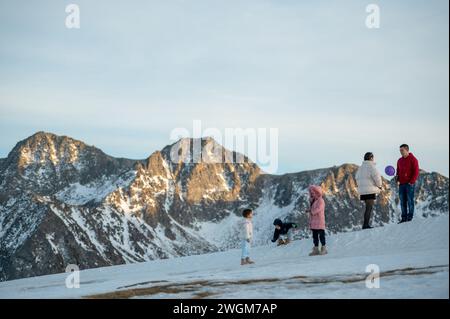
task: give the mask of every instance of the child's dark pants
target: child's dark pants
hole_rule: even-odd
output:
[[[313,242],[315,247],[318,247],[319,243],[319,239],[321,244],[323,246],[327,245],[326,244],[325,235],[325,230],[321,229],[320,230],[314,229],[312,229],[313,235]]]

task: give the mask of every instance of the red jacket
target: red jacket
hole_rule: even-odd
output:
[[[398,160],[397,165],[397,180],[402,184],[414,184],[419,176],[419,165],[418,161],[415,156],[410,152],[406,158],[402,157]]]

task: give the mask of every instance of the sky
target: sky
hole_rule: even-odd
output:
[[[360,164],[366,151],[373,152],[380,169],[387,165],[394,165],[399,156],[398,145],[408,143],[423,169],[449,175],[449,61],[449,1],[356,1],[233,0],[227,1],[206,0],[122,1],[0,1],[0,157],[6,157],[17,142],[39,131],[67,135],[98,147],[111,156],[141,159],[171,143],[170,134],[174,128],[192,129],[194,120],[200,120],[203,128],[278,128],[278,174],[351,163]],[[80,29],[67,29],[65,8],[71,2],[80,7]],[[366,5],[376,3],[380,9],[380,28],[366,28]]]

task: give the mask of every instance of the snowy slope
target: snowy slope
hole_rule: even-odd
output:
[[[239,265],[240,252],[236,249],[222,252],[86,270],[80,273],[81,284],[79,289],[69,289],[65,287],[66,274],[60,274],[9,281],[0,283],[0,298],[80,298],[84,297],[123,298],[192,298],[196,297],[219,298],[449,298],[448,272],[449,254],[449,215],[426,218],[417,218],[412,222],[399,225],[393,224],[370,230],[337,234],[328,237],[329,254],[325,256],[308,257],[311,246],[311,239],[300,240],[284,247],[262,246],[253,249],[252,255],[257,264],[243,267]],[[377,264],[381,270],[380,289],[369,289],[365,287],[366,267],[370,264]]]

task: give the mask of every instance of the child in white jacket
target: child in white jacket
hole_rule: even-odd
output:
[[[242,254],[241,257],[241,265],[253,264],[255,262],[250,259],[249,253],[250,254],[251,243],[253,238],[253,228],[252,223],[253,211],[250,209],[245,209],[242,214],[245,219],[241,222],[240,229],[240,234]]]

